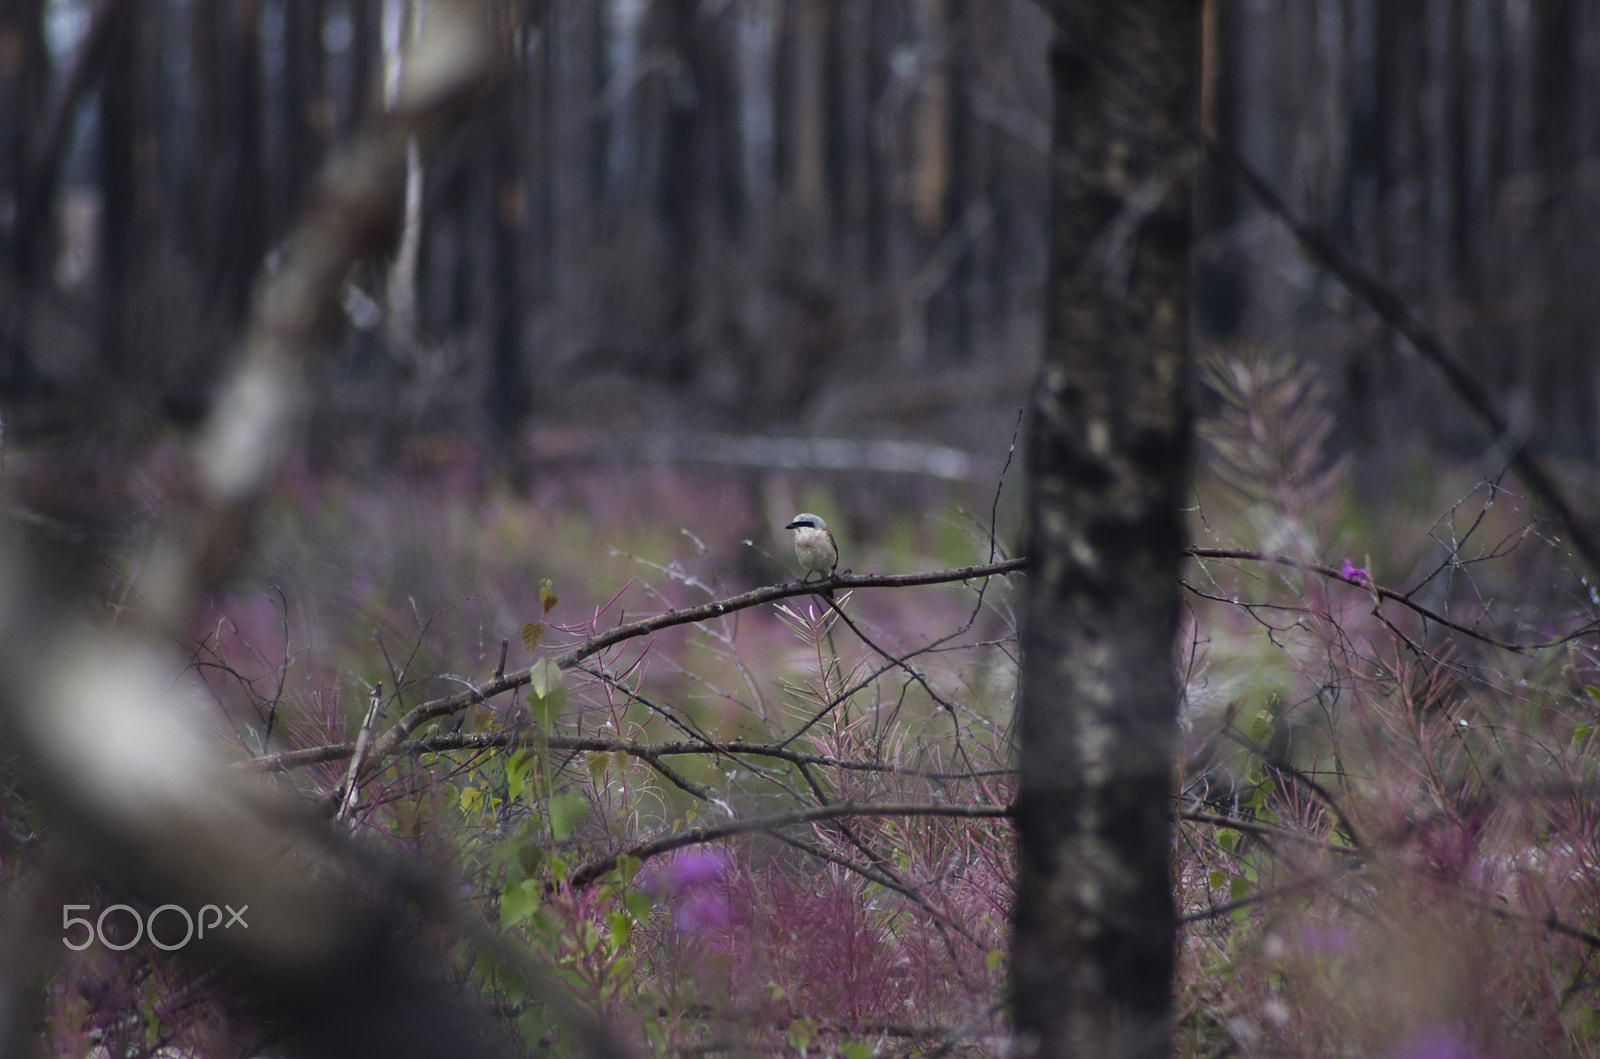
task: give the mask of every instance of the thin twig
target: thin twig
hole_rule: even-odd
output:
[[[359,773],[371,741],[371,733],[382,705],[382,681],[374,684],[369,699],[369,706],[362,724],[351,756],[342,794],[340,807],[336,815],[336,820],[343,821],[347,819],[357,803],[359,792]]]

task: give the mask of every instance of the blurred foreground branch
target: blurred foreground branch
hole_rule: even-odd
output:
[[[482,92],[495,70],[496,44],[487,3],[436,2],[407,62],[392,106],[326,162],[276,267],[257,289],[239,364],[226,382],[193,452],[188,508],[170,496],[165,524],[139,570],[132,601],[111,631],[95,628],[81,617],[88,601],[74,598],[21,540],[6,540],[0,556],[0,709],[7,745],[74,856],[43,877],[61,882],[78,873],[107,880],[133,899],[188,909],[209,905],[248,910],[245,928],[207,934],[194,954],[225,958],[288,1032],[292,1046],[327,1055],[474,1055],[494,1052],[396,939],[404,901],[448,919],[447,902],[361,854],[348,840],[319,826],[298,803],[230,765],[219,742],[209,737],[205,702],[172,644],[203,592],[230,568],[298,430],[307,393],[301,369],[335,319],[342,283],[353,264],[383,246],[398,217],[408,140],[437,131]],[[0,997],[11,1024],[0,1026],[0,1053],[19,1054],[33,1031],[20,1018],[29,1005]],[[40,932],[61,927],[46,892],[36,904]],[[595,1053],[614,1052],[598,1032],[589,1035]]]

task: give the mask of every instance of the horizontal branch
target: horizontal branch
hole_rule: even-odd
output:
[[[745,834],[772,832],[784,828],[825,821],[855,817],[939,817],[973,819],[1005,818],[1014,815],[1014,808],[1008,805],[971,805],[838,803],[812,808],[696,828],[635,845],[623,851],[596,859],[574,872],[569,881],[574,887],[584,887],[594,883],[616,868],[625,857],[643,860],[677,849]]]
[[[578,887],[591,885],[617,867],[624,858],[633,857],[642,861],[684,847],[716,841],[745,834],[773,832],[784,828],[829,820],[858,817],[939,817],[965,819],[992,819],[1013,817],[1016,813],[1014,805],[950,805],[887,803],[850,803],[834,804],[695,828],[634,845],[626,850],[599,858],[578,869],[570,878],[571,884]],[[1210,813],[1183,811],[1176,814],[1184,819],[1335,848],[1320,840],[1284,829]]]
[[[694,740],[649,744],[615,738],[549,736],[545,742],[552,750],[621,753],[644,759],[702,754],[707,755],[768,757],[803,765],[899,775],[941,781],[967,780],[1015,775],[1014,769],[1000,769],[958,772],[914,768],[800,752],[776,744],[754,743],[742,740],[719,742]],[[489,750],[509,746],[530,734],[527,727],[510,727],[472,733],[443,733],[397,744],[394,756],[413,756],[428,753]],[[266,774],[348,759],[354,749],[354,743],[344,742],[278,752],[240,763],[243,767]]]
[[[571,669],[592,656],[618,644],[670,628],[708,621],[745,609],[793,597],[874,587],[901,588],[953,583],[1023,572],[1030,565],[1026,556],[954,569],[896,575],[841,573],[820,580],[765,586],[734,596],[623,623],[569,647],[552,658],[561,670]],[[458,712],[529,684],[532,670],[530,666],[412,708],[374,743],[365,770],[369,772],[397,753],[418,753],[436,749],[471,749],[477,736],[461,737],[461,743],[437,742],[413,746],[407,738],[427,721]],[[1252,550],[1189,548],[1184,553],[1194,559],[1231,560],[1284,565],[1368,590],[1376,599],[1392,601],[1445,628],[1507,651],[1526,652],[1551,647],[1594,631],[1593,625],[1548,642],[1523,644],[1501,640],[1446,617],[1396,591],[1377,584],[1368,578],[1353,579],[1331,566]],[[689,742],[666,749],[642,746],[638,756],[668,753],[710,753],[767,755],[801,763],[860,769],[872,766],[787,752],[784,748],[736,742],[722,744]],[[349,747],[337,745],[285,752],[257,759],[253,766],[264,771],[279,771],[348,757]],[[491,734],[492,745],[503,745],[510,735]],[[929,778],[964,778],[960,776],[929,773]],[[631,751],[625,744],[603,749]],[[574,744],[563,749],[586,749]],[[562,746],[552,737],[550,746]]]
[[[796,596],[813,595],[824,590],[843,590],[871,587],[907,587],[958,582],[1008,574],[1022,570],[1027,564],[1026,559],[1014,559],[950,570],[900,575],[870,575],[838,574],[821,580],[766,586],[732,597],[681,610],[676,609],[617,626],[589,638],[555,656],[554,663],[562,670],[571,669],[586,659],[614,645],[677,626],[708,621],[755,606]],[[368,768],[374,768],[393,754],[406,737],[429,720],[459,711],[530,683],[532,670],[530,666],[455,694],[418,705],[406,713],[372,747]]]
[[[679,625],[711,620],[742,609],[795,596],[815,595],[827,590],[844,590],[872,587],[901,588],[964,581],[1008,574],[1026,569],[1026,558],[1014,559],[954,569],[902,575],[838,574],[818,580],[763,587],[735,596],[682,610],[674,610],[619,626],[592,637],[556,656],[555,661],[560,668],[567,669],[598,652],[623,641]]]

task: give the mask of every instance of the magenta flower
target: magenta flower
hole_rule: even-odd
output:
[[[1494,1059],[1491,1055],[1477,1046],[1464,1034],[1458,1030],[1445,1026],[1434,1026],[1414,1034],[1402,1041],[1389,1055],[1393,1059]]]
[[[1370,580],[1368,568],[1355,566],[1350,559],[1345,558],[1339,575],[1346,581],[1356,585],[1366,585]]]
[[[666,863],[652,866],[641,883],[641,889],[667,901],[672,909],[674,925],[683,933],[690,934],[729,927],[733,922],[733,911],[723,884],[731,865],[730,857],[720,851],[698,849],[681,855]]]
[[[642,885],[647,892],[662,895],[671,895],[684,890],[719,882],[726,876],[730,862],[725,854],[715,850],[697,849],[683,854],[664,864],[653,865]]]
[[[725,892],[702,888],[686,894],[673,904],[673,923],[682,933],[697,934],[707,930],[725,929],[733,925],[732,909]]]

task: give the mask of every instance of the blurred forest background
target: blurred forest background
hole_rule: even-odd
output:
[[[416,166],[414,240],[397,234],[395,268],[355,279],[346,294],[351,326],[323,365],[313,452],[326,461],[359,438],[365,458],[413,451],[420,439],[467,438],[521,467],[533,459],[640,455],[782,464],[893,465],[959,479],[975,468],[938,445],[997,460],[1036,362],[1045,258],[1048,21],[1029,0],[515,0],[500,5],[506,64],[494,97]],[[131,388],[181,424],[200,415],[262,263],[287,229],[325,147],[382,100],[385,71],[417,11],[399,0],[5,0],[0,15],[0,384],[11,439],[79,426]],[[1528,428],[1565,456],[1593,458],[1600,387],[1587,346],[1595,329],[1596,156],[1600,148],[1600,14],[1577,0],[1223,0],[1206,5],[1202,124],[1259,169],[1305,219],[1328,230],[1439,327]],[[1317,364],[1333,391],[1345,440],[1387,455],[1366,488],[1404,487],[1407,446],[1419,436],[1462,452],[1480,440],[1366,311],[1346,298],[1232,182],[1203,165],[1199,174],[1198,326],[1205,342],[1263,342]],[[928,445],[928,449],[773,450],[704,436],[704,432],[834,435]]]
[[[457,872],[505,935],[527,941],[583,1003],[664,1054],[702,1054],[729,1031],[774,1054],[825,1033],[844,1040],[1006,1050],[1017,567],[927,591],[861,589],[842,599],[851,635],[795,590],[580,653],[607,629],[794,578],[784,522],[812,509],[840,533],[843,570],[924,572],[1015,557],[1020,469],[1007,458],[1043,347],[1051,115],[1050,18],[1032,0],[498,0],[495,77],[466,116],[415,152],[384,252],[343,281],[341,325],[306,368],[315,382],[308,427],[251,514],[254,535],[188,614],[182,659],[233,749],[373,842]],[[1176,1017],[1192,1054],[1600,1055],[1600,902],[1591,792],[1600,769],[1595,597],[1563,544],[1504,472],[1507,458],[1400,338],[1303,251],[1279,217],[1196,151],[1195,322],[1203,392],[1185,605],[1182,800],[1174,869],[1182,926]],[[0,411],[6,521],[31,529],[113,632],[152,580],[144,546],[196,505],[185,449],[228,373],[261,278],[296,274],[281,245],[307,204],[319,204],[304,231],[341,235],[342,183],[312,184],[329,151],[385,106],[409,40],[442,5],[410,0],[0,0]],[[1197,123],[1437,332],[1590,509],[1600,449],[1600,378],[1592,357],[1600,218],[1600,8],[1574,0],[1206,0]],[[96,950],[45,985],[56,1041],[160,1040],[190,1016],[143,982],[164,957],[138,948],[123,960]],[[0,808],[0,876],[13,883],[54,822],[8,775]],[[436,962],[542,1050],[537,1004],[470,956]],[[402,711],[383,758],[362,775],[353,736]],[[1440,1031],[1481,1050],[1391,1050]],[[713,981],[724,991],[710,1007],[679,983]],[[521,743],[533,722],[551,739],[537,754]]]

